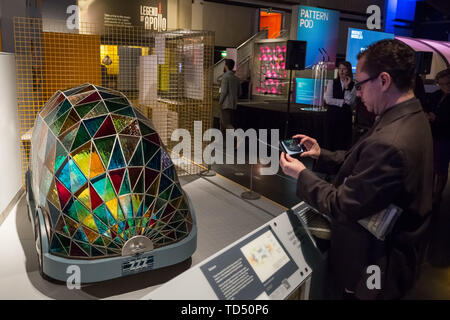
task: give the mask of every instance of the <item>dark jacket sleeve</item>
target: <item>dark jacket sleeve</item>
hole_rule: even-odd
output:
[[[373,214],[385,208],[395,200],[403,188],[404,162],[402,155],[398,150],[391,146],[378,143],[365,148],[361,152],[360,157],[352,172],[340,186],[335,186],[319,178],[312,172],[306,169],[300,173],[297,184],[297,195],[306,202],[337,221],[355,221]]]
[[[314,167],[314,170],[320,172],[330,174],[335,174],[337,173],[345,158],[346,151],[338,151],[332,152],[328,150],[322,148],[320,155]]]

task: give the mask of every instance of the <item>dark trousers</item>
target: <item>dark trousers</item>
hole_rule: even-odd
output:
[[[349,105],[345,104],[341,107],[330,105],[328,106],[326,120],[326,135],[324,139],[325,143],[324,147],[330,151],[343,150],[347,150],[351,147],[352,139],[352,113],[351,109]]]
[[[231,109],[221,109],[220,129],[224,134],[226,129],[234,129],[234,124],[235,110]]]

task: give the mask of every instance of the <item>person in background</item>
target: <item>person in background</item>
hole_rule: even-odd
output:
[[[425,96],[426,94],[424,85],[423,76],[418,74],[416,76],[415,82],[414,93],[416,97],[421,103],[422,107],[426,106],[425,105]]]
[[[326,121],[326,132],[325,143],[328,149],[332,151],[339,150],[347,150],[350,148],[352,141],[352,111],[351,106],[356,98],[351,63],[347,61],[343,61],[338,64],[338,77],[335,79],[328,82],[324,96],[324,102],[328,105]]]
[[[219,103],[221,107],[221,117],[220,121],[221,129],[223,132],[227,129],[234,129],[234,113],[237,107],[237,102],[240,95],[241,90],[240,85],[240,80],[235,74],[233,70],[235,64],[234,60],[230,59],[225,59],[224,75],[223,75],[221,83]]]
[[[337,173],[333,183],[328,183],[309,170],[298,160],[281,152],[280,163],[283,172],[297,180],[297,196],[330,218],[330,248],[328,252],[329,279],[326,283],[334,288],[332,298],[355,299],[398,299],[403,297],[414,284],[419,275],[429,235],[432,204],[432,139],[430,126],[419,102],[414,96],[414,50],[397,39],[387,39],[374,43],[358,55],[355,86],[358,95],[368,110],[377,116],[377,120],[367,133],[348,151],[332,152],[321,148],[315,139],[304,135],[293,136],[308,150],[300,156],[316,159],[315,170],[330,174]],[[382,240],[369,229],[358,222],[362,219],[372,219],[389,208],[400,209],[399,219],[388,226],[393,228]],[[369,267],[378,266],[379,287],[369,287],[367,283],[373,280]]]
[[[430,104],[429,108],[431,111],[427,113],[431,126],[433,138],[434,162],[433,204],[436,212],[438,210],[441,202],[442,194],[446,185],[448,177],[448,171],[450,160],[450,68],[438,72],[435,79],[440,89],[433,93],[430,98]]]

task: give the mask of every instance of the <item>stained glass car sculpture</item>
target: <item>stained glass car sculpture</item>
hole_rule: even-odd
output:
[[[120,92],[89,84],[55,93],[37,115],[31,141],[32,148],[30,165],[26,178],[29,217],[33,225],[41,275],[65,282],[68,276],[67,267],[73,265],[80,267],[81,281],[85,283],[101,281],[151,269],[167,266],[186,260],[195,252],[197,231],[194,211],[188,197],[181,188],[174,165],[162,143],[151,121],[130,104],[128,99]]]

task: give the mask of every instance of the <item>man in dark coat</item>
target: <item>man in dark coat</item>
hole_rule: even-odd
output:
[[[315,139],[302,135],[295,136],[308,150],[301,155],[317,159],[316,170],[336,174],[335,181],[331,184],[319,178],[299,161],[283,153],[279,161],[284,172],[298,180],[297,195],[305,201],[330,217],[331,223],[331,234],[329,256],[330,281],[326,284],[334,287],[338,298],[378,299],[400,299],[413,285],[418,276],[421,258],[428,238],[429,220],[432,204],[432,140],[430,126],[418,100],[413,94],[414,74],[414,51],[399,40],[383,40],[371,45],[358,56],[355,87],[358,95],[369,111],[377,114],[377,119],[371,128],[348,152],[342,151],[331,152],[320,148]],[[391,232],[382,241],[357,221],[361,219],[371,217],[389,207],[394,206],[402,211]],[[380,287],[374,287],[369,285],[375,265],[381,272]]]

